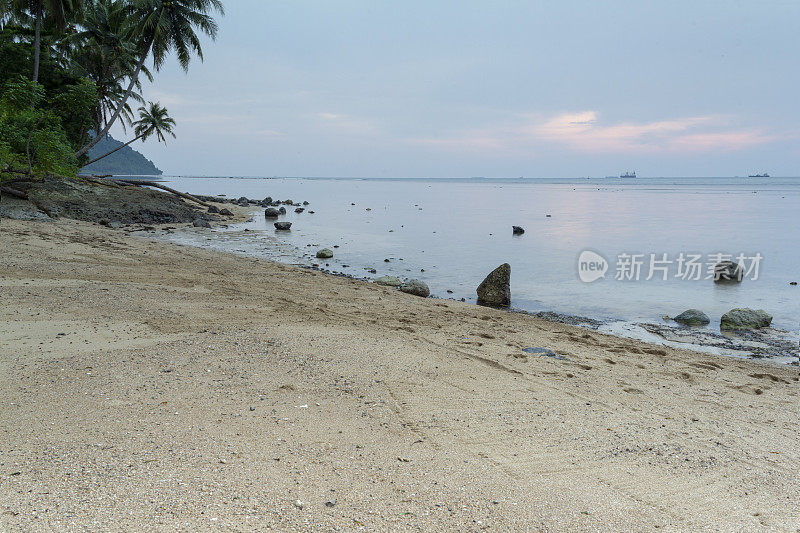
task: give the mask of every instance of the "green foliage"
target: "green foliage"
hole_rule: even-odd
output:
[[[149,58],[156,72],[164,65],[167,55],[175,54],[181,67],[186,70],[193,55],[202,60],[201,36],[217,37],[218,28],[213,14],[225,14],[221,0],[0,0],[0,178],[11,169],[22,172],[74,174],[89,158],[84,153],[101,140],[118,118],[123,128],[134,125],[137,137],[144,140],[151,136],[164,143],[176,124],[158,104],[140,108],[140,119],[135,121],[130,101],[143,102],[141,78],[154,79],[146,64]],[[92,141],[92,131],[101,133]]]
[[[91,125],[91,110],[96,103],[96,92],[92,83],[87,81],[65,87],[60,93],[48,99],[42,86],[21,76],[6,82],[0,95],[0,169],[7,173],[11,170],[41,174],[50,173],[74,175],[80,165],[74,155],[75,146],[79,143],[78,137],[84,134]],[[72,142],[68,130],[72,130]]]

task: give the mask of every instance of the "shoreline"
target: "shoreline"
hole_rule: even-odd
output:
[[[269,261],[152,241],[87,223],[61,219],[55,223],[3,221],[0,346],[0,388],[6,401],[0,415],[0,526],[11,531],[77,527],[221,527],[245,529],[441,529],[445,528],[542,529],[785,529],[798,524],[800,406],[797,369],[756,360],[739,360],[656,346],[523,315],[446,300],[419,298],[377,286]],[[523,351],[531,347],[552,350],[559,358]]]
[[[765,331],[739,332],[723,332],[707,327],[687,327],[672,323],[626,321],[615,318],[598,318],[548,310],[531,311],[512,307],[501,311],[525,314],[560,323],[567,324],[624,338],[637,340],[654,345],[688,349],[721,357],[748,358],[770,361],[780,365],[800,366],[800,346],[797,332],[768,327]],[[328,274],[370,283],[374,280],[369,275],[361,276],[317,265],[300,247],[289,244],[283,245],[276,239],[271,239],[271,244],[281,257],[287,257],[287,248],[294,250],[289,253],[293,261],[285,261],[273,258],[267,254],[252,254],[229,249],[224,246],[221,237],[217,240],[218,246],[205,247],[199,244],[158,236],[154,240],[210,249],[250,257],[259,257]],[[254,205],[259,205],[259,200],[249,200],[249,207],[240,205],[238,200],[221,195],[216,197],[210,196],[200,196],[207,201],[216,201],[227,206],[233,206],[238,217],[230,223],[239,224],[252,221],[262,214],[261,207],[254,209]],[[480,305],[473,301],[434,294],[430,298],[452,301],[460,301],[475,305]],[[182,230],[187,230],[186,235],[194,235],[195,229],[187,226],[178,228],[178,234]]]

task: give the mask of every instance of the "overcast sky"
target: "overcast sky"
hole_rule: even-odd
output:
[[[166,106],[178,123],[177,138],[165,148],[152,141],[133,145],[169,174],[191,175],[439,177],[466,176],[606,176],[630,169],[647,176],[725,176],[765,170],[774,175],[800,175],[798,120],[800,85],[800,2],[794,0],[588,1],[557,0],[535,1],[227,0],[218,41],[205,43],[205,63],[193,62],[187,75],[170,62],[144,94]]]

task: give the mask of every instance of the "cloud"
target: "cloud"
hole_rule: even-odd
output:
[[[316,119],[321,119],[321,123],[319,127],[324,130],[328,130],[333,129],[336,133],[345,134],[360,134],[375,133],[376,127],[372,122],[362,118],[355,117],[345,114],[329,112],[320,112],[315,115]]]
[[[774,141],[778,138],[759,128],[730,129],[731,118],[722,116],[696,116],[649,122],[622,122],[614,124],[603,124],[599,119],[599,113],[592,110],[559,114],[546,118],[536,115],[526,114],[509,123],[480,129],[467,130],[449,137],[410,139],[411,143],[460,152],[476,150],[484,152],[497,151],[512,153],[526,153],[559,145],[572,152],[592,154],[605,153],[633,154],[700,153],[735,151]]]

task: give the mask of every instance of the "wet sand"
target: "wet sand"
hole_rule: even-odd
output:
[[[445,300],[422,299],[370,284],[267,261],[150,241],[95,225],[61,219],[54,223],[3,220],[0,229],[0,399],[0,529],[12,531],[65,530],[501,530],[800,530],[800,407],[797,368],[658,347],[539,319]],[[526,346],[555,350],[561,359],[524,354]]]

